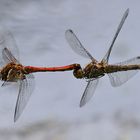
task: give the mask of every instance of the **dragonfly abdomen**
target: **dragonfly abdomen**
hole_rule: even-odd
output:
[[[73,64],[64,66],[56,67],[40,67],[28,66],[24,66],[25,75],[26,74],[37,72],[54,72],[59,71],[59,72],[63,71],[61,72],[66,71],[76,70],[80,68],[81,68],[80,64]]]
[[[105,68],[105,73],[111,73],[121,71],[135,70],[136,70],[140,69],[140,65],[136,65],[138,64],[134,65],[107,65]]]

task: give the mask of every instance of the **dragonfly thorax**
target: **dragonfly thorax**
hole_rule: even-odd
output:
[[[12,62],[3,67],[0,73],[1,73],[1,80],[6,81],[12,82],[16,82],[17,81],[25,78],[25,76],[23,72],[23,66],[21,64],[17,64]]]
[[[104,76],[105,71],[104,70],[104,65],[101,64],[103,63],[94,63],[93,62],[89,63],[83,70],[84,76],[87,80],[88,79],[96,78]]]

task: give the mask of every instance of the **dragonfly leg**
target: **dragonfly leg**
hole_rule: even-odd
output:
[[[5,85],[6,81],[4,81],[1,86],[2,87]]]
[[[86,82],[89,82],[95,80],[95,78],[91,78],[93,79],[86,79]]]

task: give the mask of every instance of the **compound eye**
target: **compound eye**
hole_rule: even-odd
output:
[[[81,78],[79,79],[83,78],[83,72],[80,68],[79,70],[75,70],[73,71],[73,75],[77,78]]]

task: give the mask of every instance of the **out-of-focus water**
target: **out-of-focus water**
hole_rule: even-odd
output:
[[[84,58],[74,53],[71,49],[66,41],[64,34],[66,29],[72,28],[85,47],[90,51],[93,56],[99,60],[103,57],[109,46],[118,25],[124,12],[128,8],[130,8],[130,13],[119,36],[116,41],[110,59],[110,63],[113,63],[121,61],[140,55],[139,34],[140,26],[140,10],[139,6],[140,2],[137,0],[130,1],[124,0],[107,0],[109,1],[97,0],[44,0],[37,1],[29,0],[10,0],[0,0],[0,22],[12,32],[16,40],[20,53],[21,62],[25,65],[46,66],[57,66],[75,63],[79,63],[83,66],[87,64],[90,60]],[[140,104],[139,99],[140,99],[139,74],[124,85],[118,88],[112,88],[107,77],[102,78],[94,96],[90,102],[84,108],[79,108],[79,102],[86,85],[86,81],[74,79],[72,72],[66,72],[62,73],[39,73],[35,74],[36,82],[35,90],[28,104],[20,118],[16,124],[13,123],[13,119],[14,109],[18,91],[15,85],[0,89],[0,126],[2,133],[6,129],[9,135],[12,134],[20,136],[16,128],[23,128],[39,121],[46,120],[46,121],[53,120],[60,122],[58,125],[60,130],[55,134],[59,133],[63,136],[57,139],[68,139],[90,140],[94,138],[99,139],[105,139],[110,140],[114,139],[120,140],[125,138],[125,133],[131,139],[139,135],[137,132],[139,130],[140,112],[139,108]],[[44,130],[40,129],[40,131],[47,132],[54,133],[57,131],[52,131],[53,127],[45,127]],[[130,123],[130,127],[124,124],[124,122]],[[134,127],[131,127],[131,122],[133,126],[134,121]],[[64,133],[59,132],[62,130]]]

